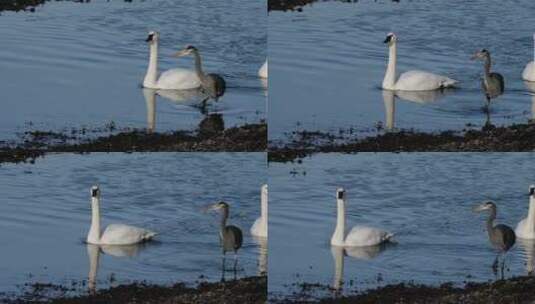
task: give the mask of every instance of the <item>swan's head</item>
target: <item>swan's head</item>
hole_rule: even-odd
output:
[[[100,196],[100,191],[99,187],[95,185],[91,189],[91,197],[94,198],[99,198]]]
[[[388,33],[384,41],[385,44],[386,42],[389,46],[393,44],[397,41],[397,37],[394,33],[390,32],[391,33]]]
[[[529,194],[530,196],[534,196],[535,194],[535,185],[530,185],[529,190]]]
[[[158,41],[159,39],[159,33],[154,31],[150,31],[147,36],[146,41],[147,42],[150,44],[152,44]]]
[[[174,57],[181,57],[189,55],[197,51],[198,51],[197,48],[191,45],[188,45],[183,49],[174,54]]]
[[[476,212],[480,212],[488,210],[496,209],[496,205],[492,201],[488,201],[481,204],[474,207],[473,206],[473,211]]]
[[[336,192],[336,196],[337,200],[345,200],[346,196],[346,193],[344,189],[342,188],[338,188]]]
[[[471,57],[472,60],[481,59],[485,59],[490,56],[490,55],[489,51],[485,49],[482,49],[478,51]]]

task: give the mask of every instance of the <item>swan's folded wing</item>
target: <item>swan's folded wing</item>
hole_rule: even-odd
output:
[[[433,90],[450,87],[454,86],[457,82],[457,81],[447,77],[426,72],[417,70],[413,70],[401,74],[395,85],[396,90],[415,91],[420,91]]]
[[[179,68],[175,68],[166,71],[161,74],[159,78],[157,87],[160,89],[177,90],[185,90],[197,88],[201,85],[200,80],[194,71],[186,69]]]
[[[392,236],[392,234],[380,229],[364,226],[354,226],[347,236],[345,240],[345,246],[355,246],[359,247],[366,246],[372,246],[377,245],[389,240]]]
[[[120,224],[110,224],[104,231],[101,237],[100,243],[108,245],[125,245],[139,243],[151,239],[157,234],[149,230],[132,226]]]

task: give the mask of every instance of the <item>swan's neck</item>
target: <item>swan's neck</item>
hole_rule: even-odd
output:
[[[535,65],[535,33],[533,36],[534,43],[533,50],[533,61]],[[535,72],[535,69],[534,70]]]
[[[202,62],[201,57],[198,51],[195,51],[193,52],[195,64],[195,70],[197,75],[201,81],[203,80],[205,76],[203,71],[202,68]]]
[[[532,195],[531,194],[530,198],[528,214],[527,221],[527,228],[529,232],[535,232],[535,197]]]
[[[267,230],[268,224],[268,196],[267,191],[262,191],[261,196],[261,222],[263,227]]]
[[[150,48],[149,63],[144,81],[144,87],[153,87],[155,86],[157,82],[158,72],[158,43],[156,40],[154,43],[150,44]]]
[[[342,199],[337,199],[337,222],[336,227],[331,239],[331,244],[337,246],[344,246],[345,221],[345,201]]]
[[[89,243],[94,244],[98,244],[100,240],[100,217],[99,198],[94,198],[93,196],[91,204],[92,208],[92,215],[91,226],[88,234],[87,241]]]
[[[388,63],[383,82],[383,88],[386,89],[392,90],[395,88],[396,74],[396,68],[397,52],[396,41],[389,46],[389,54]]]

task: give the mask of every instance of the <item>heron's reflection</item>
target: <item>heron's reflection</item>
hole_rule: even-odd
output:
[[[431,103],[436,101],[442,98],[452,90],[443,89],[445,90],[421,91],[400,91],[382,90],[383,99],[385,108],[385,112],[386,130],[390,131],[394,130],[395,126],[395,98],[397,97],[403,100],[417,103],[422,104]]]
[[[102,245],[86,244],[89,261],[88,288],[90,293],[96,293],[97,272],[98,273],[100,254],[101,252],[105,254],[120,258],[129,257],[134,257],[138,255],[140,251],[144,249],[146,245],[142,243],[141,244],[127,245]]]
[[[358,247],[348,247],[346,248],[338,246],[331,246],[331,251],[333,258],[335,267],[333,285],[333,289],[338,292],[342,289],[343,285],[344,261],[344,256],[348,256],[356,259],[363,260],[371,260],[375,258],[387,248],[394,245],[394,243],[384,243],[379,245],[374,246]]]
[[[147,114],[147,133],[154,133],[156,125],[156,95],[160,96],[179,104],[185,105],[197,108],[199,108],[200,112],[206,116],[199,124],[199,130],[201,134],[206,135],[224,130],[224,122],[221,114],[209,114],[206,110],[206,105],[202,106],[202,101],[198,101],[205,95],[198,89],[188,90],[157,90],[144,88],[143,93],[146,104]]]
[[[252,237],[259,246],[258,265],[258,275],[261,276],[267,275],[267,266],[268,242],[267,238],[255,236]]]

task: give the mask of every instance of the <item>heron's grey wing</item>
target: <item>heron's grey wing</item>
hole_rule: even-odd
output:
[[[492,73],[491,75],[496,79],[499,89],[500,94],[502,94],[504,91],[504,79],[502,75],[498,73]]]
[[[501,243],[502,249],[507,250],[511,248],[515,243],[516,241],[516,237],[514,232],[511,228],[507,226],[502,224],[499,224],[494,227],[495,235],[494,237],[496,241]]]
[[[229,226],[227,226],[226,229],[228,231],[228,235],[231,235],[232,237],[232,242],[233,250],[237,250],[237,249],[241,248],[243,241],[243,237],[241,229],[238,228],[238,227],[231,225]]]

